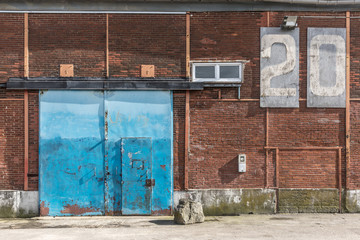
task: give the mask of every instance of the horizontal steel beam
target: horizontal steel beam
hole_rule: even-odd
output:
[[[171,79],[173,80],[165,79],[137,80],[121,79],[110,79],[112,80],[97,78],[28,78],[30,79],[22,78],[10,78],[6,85],[6,89],[18,90],[33,89],[35,90],[46,89],[91,90],[203,90],[203,83],[190,82],[183,79]]]

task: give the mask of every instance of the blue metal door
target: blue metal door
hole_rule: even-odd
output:
[[[151,167],[152,147],[151,138],[122,138],[121,144],[122,176],[122,215],[151,215],[151,210],[152,185],[151,182]]]
[[[39,191],[41,215],[57,216],[62,215],[100,215],[104,214],[104,163],[104,118],[103,93],[92,91],[45,91],[40,94],[40,131],[39,154]]]
[[[151,206],[151,215],[166,215],[171,214],[173,185],[172,174],[173,167],[172,162],[172,151],[173,147],[172,138],[172,93],[169,91],[105,91],[105,125],[107,130],[105,134],[106,138],[105,151],[105,163],[108,167],[110,174],[105,187],[106,195],[106,199],[105,207],[107,211],[122,212],[122,214],[149,214],[148,210],[143,209],[132,213],[127,205],[121,206],[125,203],[129,203],[134,202],[134,197],[131,190],[123,189],[123,186],[130,188],[126,180],[130,178],[138,179],[142,173],[136,171],[126,174],[126,170],[117,171],[116,169],[122,168],[121,161],[125,160],[125,164],[129,159],[121,153],[121,143],[123,138],[128,144],[151,155],[148,169],[152,177],[155,181],[155,185],[148,190],[152,191],[150,202],[144,205]],[[130,144],[132,138],[141,138],[146,139],[151,139],[151,148],[148,140],[136,141]],[[113,175],[116,172],[121,174],[120,181],[115,180]],[[145,199],[146,192],[144,189],[142,199]],[[151,153],[145,149],[152,149]],[[127,151],[126,144],[124,150]],[[135,194],[139,195],[140,191]]]
[[[45,91],[40,93],[40,115],[39,170],[39,190],[41,215],[57,216],[62,215],[100,215],[141,214],[163,215],[171,213],[172,201],[172,94],[168,91]],[[143,185],[147,179],[155,179],[155,186],[149,187]],[[134,158],[130,158],[131,153]]]

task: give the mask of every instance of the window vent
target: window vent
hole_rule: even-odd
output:
[[[212,63],[208,62],[204,63],[197,63],[193,62],[192,65],[192,80],[195,82],[235,82],[237,83],[242,82],[242,63],[232,63],[228,62],[224,63]]]

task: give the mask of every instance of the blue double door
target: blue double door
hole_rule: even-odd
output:
[[[41,214],[51,216],[70,215],[147,215],[170,214],[172,205],[172,94],[168,91],[45,91],[40,93],[40,109],[39,184],[40,206]]]

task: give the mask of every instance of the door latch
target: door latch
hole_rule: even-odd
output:
[[[150,187],[156,186],[155,185],[155,179],[146,179],[146,182],[145,186]]]

